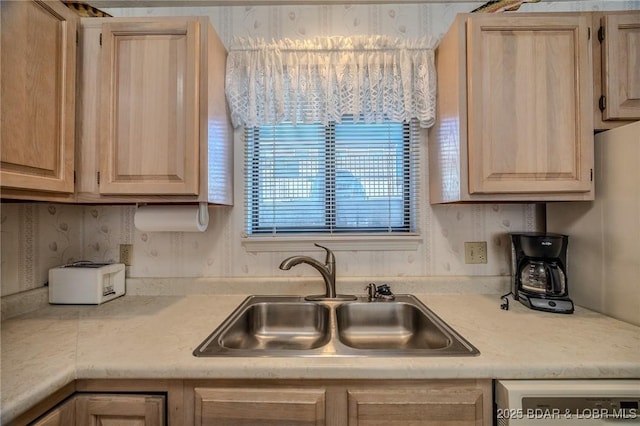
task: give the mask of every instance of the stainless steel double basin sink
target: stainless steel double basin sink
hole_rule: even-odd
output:
[[[235,357],[314,356],[318,357],[333,356],[476,356],[480,352],[412,295],[396,295],[394,301],[370,301],[364,296],[352,301],[308,301],[302,296],[250,296],[203,342],[192,353],[198,357],[214,357],[218,356]]]

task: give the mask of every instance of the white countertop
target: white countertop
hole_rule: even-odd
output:
[[[417,295],[426,305],[482,352],[477,357],[402,357],[250,358],[196,358],[191,353],[244,299],[246,295],[191,295],[178,296],[126,296],[99,306],[51,306],[2,322],[1,359],[1,403],[3,423],[23,412],[38,401],[75,379],[106,378],[328,378],[356,379],[365,378],[390,379],[487,378],[515,379],[520,378],[640,378],[640,328],[579,307],[572,316],[531,311],[513,300],[509,311],[501,310],[499,296],[494,294],[439,294]]]

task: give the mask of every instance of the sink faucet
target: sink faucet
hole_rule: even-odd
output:
[[[335,257],[332,251],[325,247],[315,243],[314,245],[323,249],[327,252],[324,265],[317,260],[308,256],[292,256],[282,261],[279,267],[282,270],[288,270],[301,263],[305,263],[316,269],[322,275],[326,289],[325,295],[311,296],[306,297],[306,299],[311,300],[333,299],[350,300],[355,299],[355,296],[345,295],[336,295],[335,272]]]

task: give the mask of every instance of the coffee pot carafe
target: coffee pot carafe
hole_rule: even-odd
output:
[[[556,262],[549,262],[541,260],[528,260],[521,265],[520,274],[520,278],[522,289],[529,292],[557,296],[564,296],[566,293],[566,285],[565,274]]]
[[[512,291],[515,299],[532,309],[561,313],[572,313],[574,309],[573,302],[569,299],[566,272],[566,259],[568,236],[560,234],[540,233],[512,233],[511,237],[512,241],[512,268],[513,280]]]

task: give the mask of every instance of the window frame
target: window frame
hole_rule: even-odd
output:
[[[421,186],[421,174],[423,167],[420,145],[420,133],[417,119],[410,122],[394,122],[401,124],[402,143],[400,156],[402,163],[402,226],[390,227],[386,226],[373,230],[363,230],[356,227],[339,227],[335,225],[336,215],[325,212],[325,225],[301,229],[297,227],[277,227],[276,232],[272,226],[251,229],[252,223],[256,223],[259,212],[259,200],[250,199],[249,188],[245,187],[243,193],[245,208],[243,219],[243,244],[250,251],[280,251],[283,244],[297,246],[312,241],[339,243],[345,250],[362,249],[372,250],[374,245],[381,250],[395,249],[402,250],[415,250],[422,240],[420,234],[418,200],[422,199]],[[324,206],[335,204],[335,148],[336,140],[335,134],[337,122],[333,121],[324,127],[324,144],[333,144],[332,148],[323,150],[327,160],[324,169],[328,172],[325,174],[326,184],[334,189],[330,191],[325,191],[326,197],[333,197],[333,204],[330,199],[324,198]],[[250,147],[251,141],[258,141],[260,137],[260,127],[244,128],[245,167],[251,169],[243,171],[243,184],[248,185],[252,180],[257,187],[260,177],[260,160],[253,155],[254,146]],[[354,119],[353,124],[362,124]],[[260,195],[253,191],[254,198]],[[334,249],[341,249],[333,244]]]

